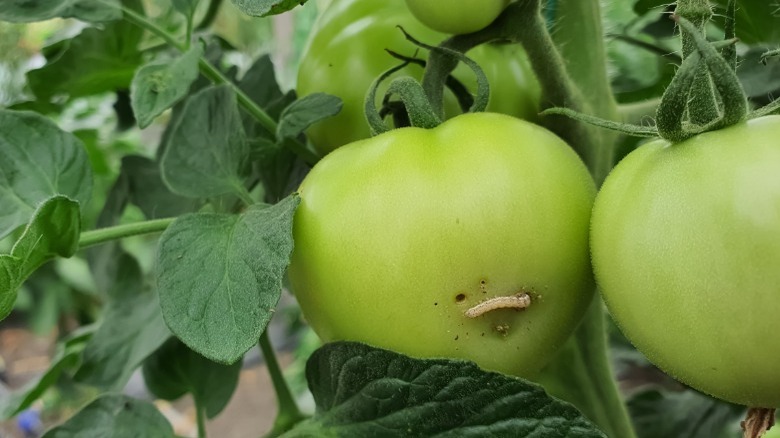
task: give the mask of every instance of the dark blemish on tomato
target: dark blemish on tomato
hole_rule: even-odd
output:
[[[435,301],[434,306],[437,306],[438,304],[438,302],[436,302]]]
[[[461,293],[461,294],[456,295],[455,299],[457,302],[461,302],[465,300],[466,298],[465,294]]]
[[[459,338],[459,335],[456,335],[454,339],[456,342]]]

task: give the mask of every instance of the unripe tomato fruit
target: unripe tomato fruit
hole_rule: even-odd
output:
[[[370,136],[370,130],[364,114],[364,98],[373,81],[384,72],[402,62],[387,54],[385,47],[407,56],[414,55],[418,47],[406,40],[397,26],[401,26],[417,39],[430,44],[438,44],[447,36],[427,28],[414,18],[401,0],[333,0],[317,21],[302,56],[297,79],[297,92],[302,96],[322,92],[338,96],[343,100],[343,108],[339,114],[316,124],[307,130],[307,136],[317,151],[324,155],[338,147]],[[490,101],[487,111],[504,113],[528,120],[537,119],[541,90],[523,50],[518,44],[482,45],[466,53],[482,67],[491,85]],[[460,65],[454,75],[473,92],[477,89],[474,75],[467,67]],[[420,66],[410,65],[397,74],[421,78],[424,70]],[[450,116],[460,113],[453,95],[448,92],[445,112]],[[380,87],[378,96],[383,96],[387,86]],[[426,57],[424,52],[417,57]]]
[[[508,4],[510,0],[406,0],[406,4],[415,17],[431,29],[450,34],[463,34],[475,32],[484,28],[494,21]]]
[[[761,407],[780,407],[780,202],[780,116],[769,116],[698,136],[674,145],[662,140],[646,144],[627,156],[608,176],[595,202],[592,224],[591,245],[596,278],[610,312],[623,332],[648,359],[672,376],[701,391],[738,404]]]
[[[309,323],[324,341],[354,340],[418,357],[445,357],[470,359],[486,369],[528,377],[538,371],[575,328],[592,297],[593,284],[588,251],[589,220],[595,185],[581,160],[563,141],[539,126],[501,114],[477,113],[458,116],[433,129],[401,128],[339,148],[318,163],[300,186],[301,203],[296,213],[293,229],[295,247],[288,272],[293,290]],[[470,319],[464,312],[492,298],[527,293],[532,303],[526,310],[494,310]]]

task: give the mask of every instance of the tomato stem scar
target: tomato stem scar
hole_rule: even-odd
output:
[[[505,296],[495,297],[484,301],[466,310],[464,314],[469,318],[476,318],[488,312],[499,309],[524,309],[530,306],[531,302],[531,297],[526,293],[519,293],[509,296]]]

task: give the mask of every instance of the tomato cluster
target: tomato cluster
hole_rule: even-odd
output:
[[[307,133],[312,144],[323,155],[338,147],[371,136],[363,111],[365,96],[373,81],[384,72],[401,63],[384,50],[389,49],[406,56],[413,56],[419,48],[405,39],[398,26],[402,27],[417,39],[435,45],[445,39],[447,35],[431,30],[415,19],[402,1],[352,0],[333,1],[319,18],[302,56],[297,82],[297,91],[302,96],[322,91],[340,97],[343,101],[342,111],[336,116],[310,128]],[[466,53],[482,67],[491,85],[490,103],[487,110],[511,115],[528,120],[536,119],[539,105],[540,89],[521,46],[508,45],[483,45]],[[476,89],[474,75],[464,66],[460,66],[454,75],[472,90]],[[445,111],[451,116],[461,113],[452,94],[448,94]],[[411,65],[398,73],[420,78],[423,72],[422,67]],[[379,96],[387,89],[381,88]]]
[[[539,126],[509,116],[489,113],[460,115],[431,130],[404,127],[369,139],[361,105],[369,82],[396,62],[376,48],[380,46],[412,51],[393,26],[401,24],[422,39],[434,42],[443,37],[416,22],[405,7],[371,0],[346,0],[334,3],[321,20],[303,62],[298,86],[303,94],[322,91],[339,95],[345,102],[343,115],[309,130],[311,142],[324,153],[351,141],[322,160],[299,187],[302,201],[294,222],[295,249],[289,272],[294,290],[311,325],[324,340],[354,339],[412,355],[468,358],[489,369],[532,377],[573,330],[591,299],[593,271],[609,311],[626,335],[654,364],[694,388],[736,403],[766,407],[780,407],[780,351],[772,340],[780,329],[780,147],[780,116],[766,116],[673,144],[660,140],[640,147],[619,163],[604,183],[591,210],[595,188],[582,162],[565,143]],[[494,85],[490,111],[531,118],[538,104],[538,88],[521,58],[500,55],[511,47],[485,47],[468,53],[485,68]],[[411,12],[429,26],[448,33],[472,32],[493,21],[507,3],[498,0],[466,21],[442,12],[456,10],[435,2],[407,0]],[[464,27],[447,27],[457,21]]]

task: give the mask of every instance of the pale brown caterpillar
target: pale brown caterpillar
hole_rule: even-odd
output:
[[[511,296],[505,296],[495,297],[479,303],[465,311],[465,316],[469,318],[476,318],[488,312],[499,309],[524,309],[530,306],[531,302],[531,297],[526,293],[519,293]]]

